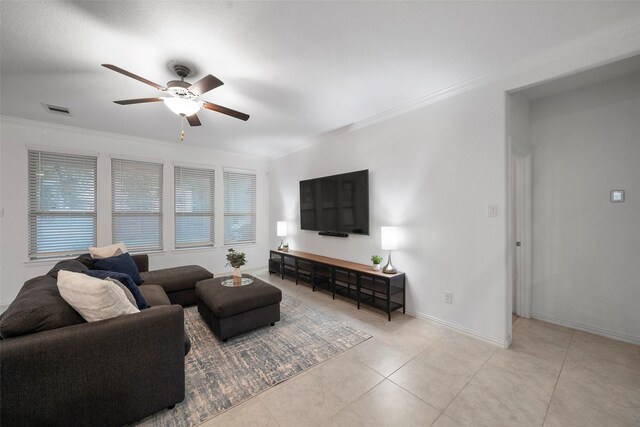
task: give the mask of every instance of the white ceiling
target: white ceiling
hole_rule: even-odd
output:
[[[112,100],[159,96],[153,88],[99,66],[109,62],[162,85],[175,78],[167,65],[172,61],[183,61],[196,67],[198,74],[186,80],[193,82],[210,72],[226,84],[204,95],[203,99],[251,114],[248,123],[209,111],[200,111],[201,128],[185,128],[185,143],[223,150],[269,156],[289,150],[318,136],[468,80],[639,14],[640,2],[528,2],[520,1],[498,2],[172,2],[101,2],[1,1],[0,112],[4,115],[168,141],[179,143],[180,119],[160,103],[119,106]],[[71,108],[72,118],[46,112],[42,102]]]

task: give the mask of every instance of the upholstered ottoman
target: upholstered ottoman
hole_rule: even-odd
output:
[[[215,278],[197,282],[195,291],[198,310],[200,314],[218,338],[226,342],[228,338],[248,332],[257,328],[269,325],[273,326],[280,318],[280,303],[282,299],[281,290],[256,278],[248,285],[236,287],[228,287],[221,284],[223,278]]]

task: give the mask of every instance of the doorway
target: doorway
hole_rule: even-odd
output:
[[[531,209],[532,191],[532,153],[530,148],[513,136],[509,136],[509,196],[510,200],[509,207],[509,235],[508,246],[511,286],[511,297],[512,315],[524,318],[531,318],[532,296],[531,280],[532,244],[532,213]],[[512,323],[517,319],[513,316]]]

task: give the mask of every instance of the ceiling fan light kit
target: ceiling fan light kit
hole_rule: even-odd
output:
[[[183,116],[190,116],[196,113],[200,110],[200,105],[196,102],[192,100],[184,98],[173,97],[171,98],[167,97],[162,99],[166,106],[173,112],[178,115]]]
[[[221,113],[245,121],[249,119],[250,115],[208,102],[199,100],[199,96],[222,85],[222,81],[209,74],[193,84],[183,81],[192,71],[187,67],[180,64],[173,65],[174,70],[182,80],[172,80],[164,87],[111,64],[101,64],[105,67],[146,84],[170,96],[151,98],[144,98],[113,101],[120,105],[126,105],[162,101],[171,111],[187,120],[191,126],[200,126],[201,122],[196,114],[201,108]],[[180,134],[183,138],[184,132]]]

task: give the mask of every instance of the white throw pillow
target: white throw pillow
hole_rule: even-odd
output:
[[[127,248],[124,242],[120,242],[109,246],[97,247],[89,247],[88,249],[90,254],[92,258],[106,258],[128,252]],[[117,251],[120,250],[120,253]]]
[[[139,309],[131,304],[127,298],[124,291],[115,284],[107,280],[103,280],[91,277],[81,273],[72,272],[61,270],[58,274],[57,284],[62,298],[74,308],[83,318],[89,322],[111,318],[126,314],[139,313]]]

